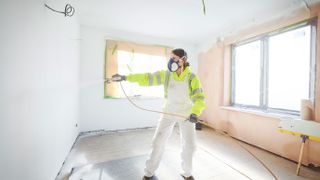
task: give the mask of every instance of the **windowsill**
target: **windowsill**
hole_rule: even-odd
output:
[[[284,118],[291,118],[295,119],[300,117],[297,115],[282,113],[271,112],[267,112],[260,110],[253,109],[247,108],[236,107],[230,106],[220,106],[221,109],[226,110],[239,112],[251,114],[266,117],[279,119]]]

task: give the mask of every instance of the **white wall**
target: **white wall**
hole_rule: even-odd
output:
[[[63,9],[67,1],[63,0],[34,0],[30,1],[20,0],[0,1],[0,21],[1,25],[0,32],[1,45],[0,52],[0,81],[1,85],[0,92],[0,179],[9,180],[47,180],[54,179],[59,171],[78,133],[78,128],[74,127],[78,122],[78,115],[79,83],[78,79],[79,69],[79,40],[75,40],[79,35],[79,26],[75,16],[71,18],[66,18],[61,14],[54,13],[44,7],[45,2],[58,9]]]
[[[80,79],[81,86],[80,91],[80,131],[105,130],[111,130],[135,128],[155,126],[160,115],[158,114],[143,111],[134,107],[125,99],[104,99],[104,85],[103,85],[105,57],[105,45],[106,39],[111,39],[134,42],[138,43],[166,45],[176,47],[180,47],[185,48],[189,55],[189,60],[193,69],[197,70],[197,60],[195,59],[194,48],[193,46],[168,40],[152,38],[134,34],[130,34],[110,29],[104,29],[96,27],[82,26],[80,28],[81,40],[81,48]],[[160,110],[164,101],[159,99],[157,100],[136,100],[137,103],[143,107],[150,109]]]

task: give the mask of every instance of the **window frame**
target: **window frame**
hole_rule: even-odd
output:
[[[164,97],[164,86],[162,85],[143,86],[139,86],[138,83],[131,83],[127,81],[122,83],[123,88],[125,89],[128,96],[137,99],[163,99]],[[161,62],[165,63],[163,68],[166,68],[164,69],[158,67],[160,66],[154,66],[158,68],[150,71],[151,66],[147,68],[141,72],[132,72],[126,74],[129,74],[152,73],[159,71],[166,70],[168,58],[166,56],[162,55],[163,56],[144,53],[131,52],[124,50],[118,50],[118,55],[121,52],[129,53],[130,57],[136,60],[141,58],[139,58],[134,57],[138,54],[146,56],[150,57],[149,58],[149,60],[153,58],[150,56],[157,56],[162,58]],[[121,74],[127,75],[125,74],[127,73],[121,73],[119,67],[120,63],[119,62],[119,55],[118,57],[117,55],[118,71]],[[152,92],[152,95],[149,95],[140,91],[143,89],[146,91]],[[135,89],[139,92],[133,91],[132,91],[133,86],[135,86],[139,90]],[[125,98],[125,97],[124,93],[123,96],[119,96],[118,98]],[[158,89],[159,93],[155,93]],[[157,60],[153,60],[154,63]],[[140,64],[144,64],[142,63],[137,63]]]
[[[300,116],[300,111],[286,109],[274,108],[268,107],[268,91],[267,93],[269,78],[268,80],[269,65],[268,67],[269,57],[269,38],[274,36],[307,26],[310,26],[310,56],[309,89],[309,98],[315,107],[316,81],[316,42],[317,38],[316,34],[317,30],[317,18],[312,18],[307,20],[267,33],[253,37],[237,43],[231,44],[231,106],[244,109],[249,109],[261,111],[268,113],[272,113],[293,115]],[[236,48],[243,45],[250,43],[256,41],[260,41],[260,101],[259,106],[240,104],[235,103],[235,88],[236,60],[235,58],[236,54]]]
[[[157,55],[162,56],[167,58],[165,59],[169,59],[170,53],[173,48],[168,46],[144,43],[140,43],[125,41],[121,41],[109,39],[105,39],[105,47],[104,70],[104,77],[105,79],[112,76],[112,75],[117,73],[118,71],[118,62],[117,57],[118,51],[123,51],[152,55]],[[121,99],[125,98],[120,95],[121,93],[121,89],[118,83],[110,83],[105,82],[104,85],[104,99]],[[134,96],[133,98],[143,99],[158,98],[160,97],[146,97]]]

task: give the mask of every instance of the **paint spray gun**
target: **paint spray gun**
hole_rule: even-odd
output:
[[[110,78],[108,78],[106,79],[107,83],[114,82],[120,82],[126,80],[126,76],[124,75],[114,74],[116,75],[114,75]]]
[[[109,84],[109,83],[114,82],[120,82],[124,80],[126,80],[126,76],[117,74],[114,75],[110,78],[106,78],[105,82]]]

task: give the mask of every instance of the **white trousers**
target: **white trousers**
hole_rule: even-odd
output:
[[[145,176],[150,177],[154,175],[155,171],[159,166],[160,161],[164,151],[166,142],[171,134],[173,130],[175,123],[179,123],[181,144],[182,148],[181,157],[182,162],[181,163],[181,175],[187,177],[191,176],[192,172],[192,165],[193,155],[196,149],[195,136],[195,125],[188,121],[170,119],[166,117],[162,117],[157,126],[153,139],[152,146],[152,150],[149,158],[146,162],[145,172]]]

